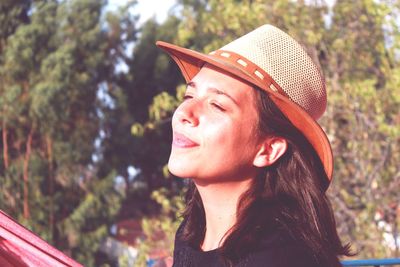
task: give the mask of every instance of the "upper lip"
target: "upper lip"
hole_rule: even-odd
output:
[[[198,146],[199,144],[196,142],[192,140],[183,134],[182,133],[174,132],[173,133],[173,143],[175,146],[186,147]]]

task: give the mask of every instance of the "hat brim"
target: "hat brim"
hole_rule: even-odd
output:
[[[287,97],[270,89],[268,84],[264,84],[227,62],[222,61],[215,57],[192,50],[184,48],[168,43],[159,40],[156,45],[167,52],[174,60],[180,69],[186,81],[190,81],[200,70],[204,63],[210,64],[258,87],[268,92],[271,99],[278,107],[281,111],[297,129],[301,131],[302,133],[314,148],[322,163],[330,183],[333,173],[333,155],[330,143],[324,131],[319,125],[307,112],[294,102]]]

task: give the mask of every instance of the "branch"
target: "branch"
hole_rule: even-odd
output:
[[[5,119],[3,119],[2,127],[2,131],[3,147],[3,151],[4,165],[6,170],[8,169],[9,165],[8,148],[8,132]]]
[[[49,182],[48,186],[50,203],[49,204],[50,213],[49,216],[49,226],[52,240],[54,237],[54,232],[55,228],[54,227],[55,223],[54,212],[54,186],[53,165],[53,145],[51,137],[48,135],[46,135],[46,144],[48,160],[48,172]]]
[[[25,219],[29,219],[30,215],[29,207],[29,203],[28,196],[29,198],[28,184],[28,180],[29,172],[28,174],[29,161],[31,153],[32,139],[33,139],[34,127],[32,126],[27,140],[26,147],[26,151],[24,159],[23,168],[23,173],[24,187],[23,185],[24,193],[23,210],[23,214]]]

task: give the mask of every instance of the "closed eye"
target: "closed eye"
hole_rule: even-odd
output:
[[[217,103],[213,102],[211,104],[212,106],[220,111],[226,111],[222,106]]]
[[[183,98],[183,101],[190,99],[194,98],[193,97],[193,96],[187,94],[187,96],[186,94]]]

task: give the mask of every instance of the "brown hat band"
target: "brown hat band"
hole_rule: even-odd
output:
[[[264,86],[259,86],[263,89],[269,88],[269,89],[286,97],[289,97],[276,82],[272,78],[270,75],[251,61],[244,57],[238,54],[231,51],[221,50],[217,50],[209,53],[210,56],[215,58],[218,61],[222,63],[226,62],[227,63],[243,72],[247,75],[251,77],[256,81],[260,82]]]

